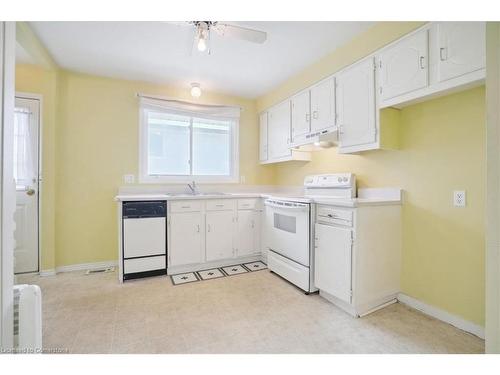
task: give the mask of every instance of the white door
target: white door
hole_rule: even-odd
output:
[[[176,213],[170,215],[170,248],[168,249],[169,257],[169,266],[173,266],[200,263],[205,262],[205,257],[202,240],[202,213]]]
[[[258,247],[258,237],[260,228],[258,224],[259,218],[260,213],[250,210],[240,210],[238,213],[237,228],[238,226],[237,237],[237,256],[246,256],[254,254],[259,252]]]
[[[260,114],[260,120],[259,137],[260,141],[259,154],[259,160],[262,161],[267,161],[268,157],[268,112],[264,112]]]
[[[310,94],[309,90],[306,90],[292,97],[291,102],[291,125],[292,139],[295,137],[306,134],[310,132]]]
[[[351,281],[352,259],[352,231],[349,229],[319,224],[315,224],[315,286],[319,289],[340,299],[351,304]]]
[[[291,121],[290,101],[286,101],[271,108],[268,112],[269,115],[268,120],[268,141],[269,159],[274,159],[289,156],[291,155],[291,150],[289,146],[290,141]]]
[[[438,65],[438,79],[440,82],[485,68],[486,62],[485,22],[442,22],[437,25],[439,54]]]
[[[337,78],[337,107],[340,145],[340,151],[345,147],[374,143],[376,139],[377,124],[376,119],[375,82],[374,63],[373,58],[368,58],[351,66],[340,73]]]
[[[381,99],[384,100],[408,93],[427,86],[428,84],[428,30],[423,30],[403,39],[399,42],[383,51],[379,56],[380,74]]]
[[[123,220],[123,254],[124,258],[131,258],[158,255],[164,255],[166,247],[166,223],[164,217],[156,217],[154,218],[127,218]]]
[[[206,213],[206,255],[207,261],[232,258],[234,255],[234,248],[233,244],[234,238],[234,215],[233,211],[212,211]]]
[[[335,125],[335,77],[331,77],[317,84],[311,88],[311,132],[318,131]]]
[[[14,130],[14,177],[16,185],[16,206],[15,217],[16,229],[14,235],[16,243],[14,251],[14,273],[39,272],[38,211],[39,183],[39,120],[40,104],[39,100],[16,97],[15,103]]]

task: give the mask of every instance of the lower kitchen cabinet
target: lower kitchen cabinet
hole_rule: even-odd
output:
[[[351,303],[351,281],[352,259],[352,230],[349,228],[344,228],[321,224],[315,224],[315,245],[316,273],[315,283],[316,287],[343,301]]]
[[[201,263],[205,261],[205,252],[202,234],[203,226],[203,216],[201,212],[186,212],[182,213],[170,214],[170,229],[169,233],[170,239],[170,245],[168,250],[169,258],[168,266],[175,266]]]
[[[239,210],[237,219],[236,252],[236,256],[240,257],[243,256],[248,256],[260,253],[260,243],[259,239],[260,233],[260,212],[252,210]]]
[[[354,316],[361,316],[395,301],[400,290],[401,244],[401,206],[389,205],[370,205],[351,208],[323,205],[317,205],[315,231],[315,265],[314,284],[320,291],[320,295]]]
[[[231,258],[234,257],[234,242],[235,222],[234,211],[212,211],[206,213],[206,260],[211,261]]]

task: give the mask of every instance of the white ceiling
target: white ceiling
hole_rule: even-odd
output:
[[[374,23],[368,22],[227,22],[268,32],[268,41],[260,45],[211,34],[211,55],[201,54],[192,48],[193,32],[191,25],[184,26],[180,23],[156,22],[31,22],[30,25],[59,65],[67,69],[90,74],[118,78],[169,84],[188,87],[190,82],[200,82],[203,89],[251,98],[257,97],[272,89],[313,62],[344,44],[356,35],[364,31]]]

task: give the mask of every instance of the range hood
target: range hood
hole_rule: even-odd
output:
[[[291,147],[302,151],[316,151],[335,146],[338,142],[338,129],[335,125],[331,127],[297,136],[293,138],[293,142],[291,143]]]

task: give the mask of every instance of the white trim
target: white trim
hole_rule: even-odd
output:
[[[13,177],[13,124],[15,80],[15,38],[16,22],[0,22],[0,151],[2,162],[0,168],[0,314],[0,347],[7,349],[13,348],[13,290],[14,278],[13,265],[14,231],[15,227],[14,218],[16,195]]]
[[[398,297],[398,301],[423,313],[437,319],[454,326],[462,330],[470,333],[484,340],[485,334],[484,327],[469,321],[438,308],[427,304],[421,301],[399,292]]]
[[[220,120],[232,122],[231,131],[231,164],[230,169],[231,175],[227,176],[197,176],[193,175],[173,176],[152,176],[147,174],[147,145],[145,144],[147,139],[147,124],[145,118],[145,113],[148,108],[141,105],[139,109],[139,159],[139,175],[138,177],[139,183],[154,184],[166,183],[175,184],[185,184],[194,181],[198,183],[240,183],[239,166],[239,150],[240,146],[239,133],[239,128],[240,122],[238,118],[230,119],[221,117]],[[189,142],[192,144],[192,140]],[[211,118],[216,118],[212,116]]]
[[[91,263],[86,263],[69,265],[57,267],[55,268],[55,272],[58,273],[70,272],[77,271],[88,270],[92,270],[104,268],[109,267],[115,267],[119,264],[118,263],[115,259],[114,261],[107,261]]]
[[[41,214],[42,210],[43,174],[42,176],[43,170],[42,158],[43,146],[43,97],[41,94],[15,91],[15,99],[19,98],[21,99],[38,100],[38,167],[37,176],[38,180],[37,195],[37,216],[38,244],[38,268],[36,272],[40,271],[42,267],[42,254],[43,250],[42,245],[42,216]]]
[[[69,265],[56,267],[55,269],[49,269],[40,271],[39,274],[42,277],[50,276],[54,276],[59,273],[71,272],[76,271],[93,270],[105,268],[110,267],[117,267],[118,261],[107,261],[91,263],[86,263]]]
[[[55,269],[49,269],[47,270],[43,270],[39,272],[39,276],[44,277],[51,276],[55,276],[56,274],[56,273]]]

